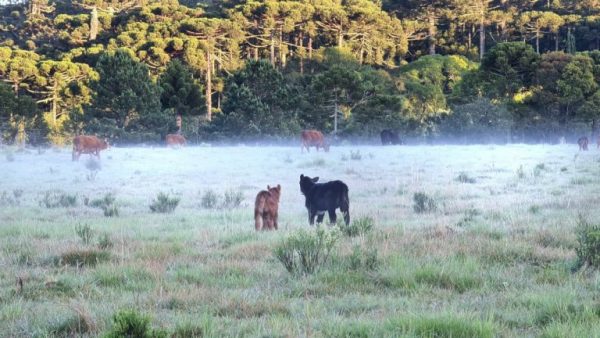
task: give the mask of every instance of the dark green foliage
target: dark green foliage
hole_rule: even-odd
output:
[[[435,200],[431,197],[425,193],[421,192],[416,192],[418,193],[414,193],[413,198],[414,203],[413,208],[416,213],[423,213],[435,211],[437,208],[437,204]]]
[[[220,132],[228,136],[235,136],[288,135],[297,133],[300,129],[297,120],[295,109],[295,100],[296,96],[285,81],[282,74],[269,63],[265,61],[248,61],[243,69],[233,75],[227,83],[223,105],[223,113],[215,118],[214,127]]]
[[[191,70],[180,61],[175,59],[169,63],[164,73],[162,73],[158,80],[158,84],[161,89],[161,94],[160,99],[163,109],[173,109],[176,114],[187,115],[197,115],[202,113],[204,102],[200,86],[197,81],[193,79]]]
[[[180,198],[176,197],[171,197],[167,194],[160,191],[156,198],[152,202],[150,206],[150,211],[158,213],[168,213],[173,212],[180,202]]]
[[[494,85],[495,90],[501,95],[509,93],[515,93],[523,87],[533,83],[536,68],[539,61],[540,57],[531,46],[521,42],[509,42],[498,44],[487,53],[483,59],[481,65],[481,71],[485,73]]]
[[[96,66],[99,76],[99,80],[92,83],[92,88],[95,92],[93,103],[86,111],[85,115],[89,131],[105,135],[118,142],[123,141],[160,140],[160,136],[166,134],[169,128],[169,123],[173,124],[166,114],[162,112],[159,98],[160,89],[151,79],[147,68],[144,64],[137,62],[124,50],[117,50],[113,55],[106,53],[100,57]]]
[[[113,326],[107,333],[102,336],[105,338],[121,338],[125,337],[146,338],[165,338],[168,336],[166,332],[162,330],[152,329],[149,316],[140,314],[134,310],[121,310],[113,316]]]
[[[577,230],[576,229],[578,246],[576,248],[577,257],[579,266],[589,266],[595,268],[600,268],[600,224],[591,224],[581,218]]]
[[[326,264],[330,254],[336,243],[339,237],[335,231],[330,231],[320,228],[313,231],[309,231],[301,230],[290,236],[276,246],[273,252],[275,256],[291,274],[312,274],[319,268]]]

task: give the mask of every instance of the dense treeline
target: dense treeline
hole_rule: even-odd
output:
[[[167,133],[177,131],[175,116],[182,116],[182,133],[192,139],[286,137],[304,128],[318,128],[330,133],[350,135],[373,135],[384,127],[398,129],[413,137],[446,138],[462,141],[546,141],[585,132],[597,133],[600,105],[600,0],[389,0],[382,2],[367,0],[325,0],[263,1],[235,0],[206,2],[133,0],[129,1],[79,0],[65,1],[12,1],[0,8],[0,97],[0,129],[3,142],[65,142],[71,135],[84,132],[110,137],[114,142],[157,142]]]

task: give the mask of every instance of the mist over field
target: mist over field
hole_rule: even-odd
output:
[[[83,154],[78,162],[71,161],[70,149],[2,149],[0,160],[0,303],[0,330],[2,336],[98,336],[115,329],[113,317],[125,309],[147,317],[151,330],[177,336],[427,336],[431,335],[480,337],[525,335],[568,336],[595,336],[600,331],[597,299],[600,277],[596,269],[578,269],[576,229],[581,217],[593,223],[598,219],[596,190],[600,187],[599,150],[578,151],[576,145],[512,145],[456,146],[335,146],[328,152],[301,153],[298,146],[192,146],[176,149],[166,148],[114,147],[102,152],[99,164]],[[341,226],[323,227],[337,238],[329,258],[312,273],[290,274],[274,254],[287,240],[307,230],[313,234],[298,184],[300,174],[319,177],[322,182],[339,178],[349,186],[351,222],[359,231],[357,236]],[[280,183],[279,231],[259,232],[254,231],[254,199],[258,191]],[[150,207],[161,192],[180,201],[171,213],[151,212]],[[109,194],[114,198],[110,205],[118,210],[107,217],[100,206]]]

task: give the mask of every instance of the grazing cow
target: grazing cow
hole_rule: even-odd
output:
[[[96,136],[79,135],[74,137],[73,142],[73,147],[72,160],[77,161],[81,154],[85,154],[96,155],[100,160],[100,151],[108,148],[109,144],[107,139],[102,140],[97,138]]]
[[[278,216],[278,206],[280,197],[281,187],[279,184],[275,187],[267,186],[267,190],[262,190],[256,195],[254,216],[255,218],[255,227],[256,231],[263,230],[278,230],[278,224],[277,220]]]
[[[324,217],[325,211],[328,211],[330,223],[335,225],[336,221],[336,214],[335,210],[339,207],[343,215],[346,226],[350,223],[348,188],[344,182],[337,180],[324,183],[316,183],[320,177],[311,178],[302,174],[300,177],[300,189],[305,198],[305,205],[308,211],[309,224],[313,226],[315,216],[317,216],[317,223],[321,223]]]
[[[382,145],[397,145],[402,144],[402,141],[401,141],[397,132],[393,130],[389,129],[385,129],[381,131],[380,136]]]
[[[308,153],[310,146],[315,146],[318,152],[320,147],[324,149],[327,153],[329,150],[329,145],[325,142],[323,134],[319,131],[315,130],[303,130],[301,133],[301,138],[302,142],[301,149],[302,153],[305,147]]]
[[[584,136],[578,139],[579,150],[581,151],[582,150],[587,151],[588,149],[588,142],[589,144],[588,138]]]
[[[166,142],[167,146],[184,146],[186,142],[186,140],[182,135],[178,134],[167,134],[166,137]]]

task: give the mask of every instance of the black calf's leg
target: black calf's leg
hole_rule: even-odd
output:
[[[330,224],[335,225],[337,221],[337,217],[336,214],[335,209],[330,209],[332,210],[328,210],[329,220],[330,220]]]
[[[315,212],[311,210],[309,210],[309,223],[310,225],[314,225],[314,219],[316,215],[316,212]]]

